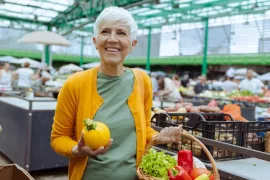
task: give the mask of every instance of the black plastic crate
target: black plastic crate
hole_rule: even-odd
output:
[[[226,121],[226,119],[230,121],[234,121],[232,117],[228,114],[220,113],[175,113],[169,112],[171,113],[162,113],[156,114],[152,117],[151,121],[153,125],[160,126],[160,127],[177,126],[181,124],[186,126],[189,127],[193,127],[195,126],[202,121]]]
[[[248,122],[243,124],[243,147],[245,147],[260,151],[265,151],[265,134],[268,132],[270,132],[270,121],[257,121],[255,122]]]
[[[153,125],[162,127],[175,126],[182,125],[183,129],[194,135],[210,139],[227,143],[241,146],[243,141],[243,129],[242,122],[233,121],[230,115],[219,113],[168,113],[166,114],[155,114],[151,121]],[[233,153],[213,147],[207,146],[208,149],[213,156],[215,160],[220,161],[227,160],[231,160],[243,158],[243,156],[239,154]],[[192,141],[183,139],[181,146],[182,149],[188,149],[192,150],[193,154],[203,162],[209,162],[207,157],[199,145]],[[174,143],[167,145],[160,145],[160,147],[170,149],[176,152],[178,144]],[[226,121],[225,118],[230,118],[232,121]]]

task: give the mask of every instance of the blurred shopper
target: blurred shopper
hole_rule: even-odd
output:
[[[181,79],[181,84],[183,87],[187,87],[189,84],[190,79],[189,81],[189,75],[185,74],[183,77],[182,81]]]
[[[238,84],[232,80],[235,78],[227,76],[226,75],[226,80],[223,82],[222,87],[225,92],[231,92],[238,89]]]
[[[240,82],[239,87],[240,90],[246,90],[250,91],[255,94],[257,94],[264,93],[264,92],[266,89],[263,83],[258,79],[253,77],[253,70],[250,69],[247,71],[246,78]]]
[[[176,74],[172,76],[172,80],[177,88],[179,88],[181,85],[180,79],[178,75],[176,75]]]
[[[31,69],[30,68],[30,64],[27,62],[25,62],[22,68],[17,69],[14,73],[15,78],[16,76],[17,82],[17,86],[18,90],[24,93],[28,91],[32,86],[32,80],[35,79],[34,71]]]
[[[182,99],[179,91],[172,79],[171,79],[167,77],[157,76],[156,78],[159,86],[159,90],[158,94],[159,96],[163,96],[164,100],[176,102],[182,101],[180,100]]]
[[[156,79],[157,75],[155,72],[152,72],[151,75],[152,86],[153,90],[153,94],[154,96],[158,95],[158,83]]]
[[[5,89],[6,90],[12,90],[12,73],[10,69],[10,65],[9,63],[5,63],[3,67],[4,68],[0,70],[0,87]]]
[[[36,75],[40,82],[40,85],[46,85],[44,84],[52,78],[51,72],[50,74],[50,70],[46,65],[44,68],[40,69],[36,72]]]
[[[214,79],[211,83],[210,85],[208,85],[209,90],[220,91],[223,89],[222,86],[223,85],[222,81],[218,79]],[[211,85],[211,87],[209,86]]]
[[[207,81],[206,76],[201,76],[197,79],[199,79],[199,83],[196,84],[194,88],[194,92],[197,94],[199,94],[206,90],[210,89],[209,88],[207,84]]]
[[[131,69],[123,66],[125,60],[128,55],[136,45],[137,25],[133,17],[127,10],[117,7],[108,7],[103,10],[96,20],[94,27],[94,33],[93,42],[100,56],[100,66],[84,71],[76,73],[69,77],[59,93],[52,129],[51,138],[51,146],[53,150],[62,155],[70,158],[69,169],[69,180],[130,180],[137,179],[136,170],[144,153],[146,145],[154,138],[162,142],[166,141],[173,142],[180,140],[180,128],[176,127],[169,127],[165,128],[159,133],[152,129],[150,121],[152,104],[153,104],[151,79],[144,71],[137,69]],[[84,125],[84,118],[88,118],[105,123],[110,129],[111,139],[108,144],[96,150],[93,150],[85,144],[83,131]]]

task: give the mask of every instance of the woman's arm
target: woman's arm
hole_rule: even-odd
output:
[[[155,131],[155,130],[151,128],[151,110],[153,103],[152,83],[150,78],[145,72],[141,73],[143,77],[144,83],[144,109],[145,113],[146,131],[146,137],[147,143],[151,141],[152,137],[157,134],[159,133]]]
[[[72,77],[67,80],[67,81],[62,88],[58,96],[57,105],[54,118],[51,135],[51,146],[53,150],[61,155],[69,157],[72,157],[72,149],[76,144],[77,146],[77,141],[73,140],[75,124],[77,107],[77,95],[78,91],[76,89],[76,82],[72,80],[74,79]]]

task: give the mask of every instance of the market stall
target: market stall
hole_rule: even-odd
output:
[[[11,96],[9,97],[0,97],[0,123],[3,129],[0,139],[0,151],[8,157],[12,161],[16,163],[28,171],[32,171],[62,167],[66,167],[68,164],[68,159],[57,154],[50,148],[50,136],[54,113],[56,105],[56,100],[53,98],[24,98]]]
[[[243,157],[239,159],[219,160],[215,158],[216,162],[216,166],[217,166],[220,177],[220,179],[225,180],[255,180],[268,179],[269,175],[270,161],[270,154],[268,153],[250,149],[232,144],[198,136],[194,136],[208,147],[222,149],[222,151],[229,151],[235,154],[239,154]],[[156,146],[155,149],[166,152],[166,153],[176,157],[177,154],[177,150],[173,149]],[[204,161],[205,166],[210,170],[213,166],[208,162],[206,162],[199,158],[200,160]],[[158,126],[152,125],[153,128],[158,131],[162,130],[162,127]]]

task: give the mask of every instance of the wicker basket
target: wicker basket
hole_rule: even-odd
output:
[[[265,136],[265,152],[270,153],[270,132],[267,132]]]
[[[185,132],[182,132],[181,135],[182,138],[185,138],[193,141],[199,144],[199,145],[205,153],[207,156],[209,160],[212,165],[212,170],[214,177],[215,180],[220,180],[220,179],[216,165],[216,164],[212,156],[208,150],[203,143],[198,140],[198,139],[191,135]],[[144,174],[142,170],[138,166],[137,171],[137,173],[138,179],[143,180],[160,180],[160,178],[158,178]],[[151,147],[155,145],[162,144],[166,144],[166,142],[158,142],[154,137],[148,144],[146,147],[144,154],[146,154]]]

